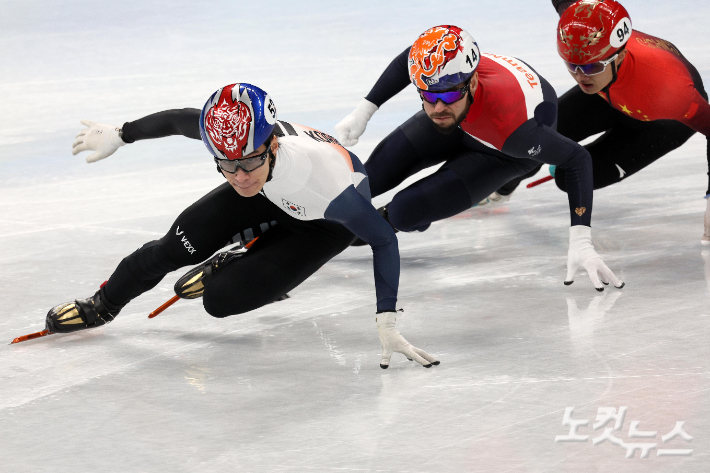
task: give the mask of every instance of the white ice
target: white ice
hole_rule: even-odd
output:
[[[709,346],[710,256],[701,246],[707,166],[704,137],[695,136],[684,146],[623,183],[594,193],[593,237],[598,251],[628,286],[596,293],[585,274],[565,288],[568,214],[566,196],[549,183],[530,190],[521,188],[505,208],[472,210],[437,224],[423,234],[399,234],[402,262],[399,329],[413,343],[440,357],[441,365],[427,370],[395,354],[389,370],[380,370],[370,252],[366,247],[346,250],[291,294],[292,298],[243,315],[219,320],[206,315],[199,301],[181,301],[154,320],[146,315],[170,297],[178,273],[171,274],[154,290],[134,300],[109,327],[0,347],[0,472],[468,472],[630,472],[710,472]],[[3,0],[0,11],[0,341],[42,329],[48,308],[93,293],[126,254],[164,233],[181,210],[221,182],[201,142],[175,137],[128,145],[106,160],[89,165],[69,152],[81,118],[117,125],[168,108],[199,107],[216,88],[237,81],[257,83],[274,97],[280,118],[328,131],[364,96],[386,65],[421,32],[434,24],[453,23],[470,30],[484,51],[520,56],[563,93],[573,85],[555,52],[556,16],[548,0],[489,1],[219,2],[128,0],[120,2]],[[626,0],[636,29],[673,41],[710,84],[710,4],[706,1]],[[381,108],[354,151],[364,160],[382,138],[421,106],[411,87]],[[605,430],[593,428],[599,407],[628,407],[622,428],[612,433],[624,442],[658,443],[647,459],[626,459],[626,449],[612,443],[592,444]],[[565,408],[575,406],[573,418],[590,420],[577,434],[590,436],[586,443],[554,442],[570,428],[562,425]],[[692,439],[660,440],[681,421]],[[629,438],[631,421],[639,421],[638,430],[658,432],[653,439]],[[691,456],[657,456],[658,449],[692,449]]]

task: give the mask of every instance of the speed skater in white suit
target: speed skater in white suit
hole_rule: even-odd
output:
[[[149,242],[122,260],[108,280],[93,296],[56,306],[46,315],[47,330],[61,333],[101,326],[113,320],[122,308],[137,296],[155,287],[167,273],[188,265],[200,264],[178,280],[175,286],[176,295],[185,298],[202,297],[205,310],[214,317],[224,317],[256,309],[281,298],[301,283],[329,260],[349,246],[356,236],[372,246],[377,303],[376,322],[383,350],[380,366],[387,369],[393,352],[399,352],[426,367],[439,364],[435,358],[408,343],[395,328],[400,263],[397,239],[392,229],[371,204],[368,179],[361,161],[328,135],[310,128],[278,120],[274,103],[264,91],[253,85],[242,83],[223,87],[213,94],[202,109],[187,109],[162,112],[125,124],[122,128],[85,121],[88,128],[79,133],[73,145],[73,154],[88,150],[95,151],[86,160],[91,163],[106,158],[128,142],[171,135],[181,135],[202,140],[213,157],[219,172],[228,180],[182,212],[162,239]],[[224,251],[210,258],[245,228],[259,228],[262,222],[275,222],[275,226],[262,233],[247,251]]]

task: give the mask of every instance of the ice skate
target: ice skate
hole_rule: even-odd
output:
[[[216,255],[209,260],[193,268],[184,275],[175,283],[174,290],[177,296],[184,299],[193,299],[202,297],[205,287],[216,272],[227,264],[242,257],[246,253],[247,249],[243,248],[238,250],[232,250],[220,253]]]
[[[51,309],[47,315],[46,320],[46,329],[53,333],[67,333],[103,325],[112,321],[121,310],[110,312],[105,306],[101,298],[100,291],[97,291],[92,297],[84,299],[78,299],[72,302],[61,304]]]
[[[197,266],[189,271],[176,282],[174,288],[176,294],[179,298],[188,299],[194,299],[202,297],[205,288],[208,284],[213,275],[227,264],[242,257],[247,251],[249,247],[220,253],[209,260]],[[272,301],[275,302],[282,301],[290,298],[289,294],[285,294]]]
[[[498,205],[506,203],[511,199],[512,193],[505,195],[500,194],[496,191],[484,199],[474,206],[482,206],[490,204],[493,205]]]

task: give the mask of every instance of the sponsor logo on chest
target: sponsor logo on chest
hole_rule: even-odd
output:
[[[282,204],[288,213],[299,216],[304,217],[306,216],[305,208],[299,205],[282,198]]]

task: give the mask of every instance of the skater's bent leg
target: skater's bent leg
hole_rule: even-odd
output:
[[[315,227],[315,232],[296,233],[279,226],[272,229],[257,240],[253,247],[241,258],[227,265],[219,271],[205,288],[203,296],[204,309],[214,317],[225,317],[250,311],[273,302],[302,283],[328,261],[348,247],[355,237],[341,226],[330,225],[336,230],[329,233],[326,239],[318,227],[322,222],[315,224],[308,222]]]
[[[368,176],[372,197],[377,196],[399,185],[404,179],[421,170],[416,150],[398,127],[388,136],[378,144],[365,164],[365,168]]]
[[[448,136],[437,131],[425,113],[421,110],[396,129],[380,142],[370,156],[365,166],[369,180],[372,197],[377,196],[397,186],[408,177],[426,168],[440,163],[456,153],[461,147],[460,129]]]
[[[403,231],[424,231],[432,222],[453,216],[469,208],[474,204],[479,202],[510,180],[531,171],[538,163],[525,159],[508,159],[477,152],[467,151],[459,154],[445,163],[437,172],[420,180],[396,194],[388,208],[390,222],[396,228]]]
[[[527,173],[521,176],[515,178],[510,181],[497,190],[498,194],[503,196],[507,196],[511,194],[519,186],[520,182],[524,180],[532,177],[539,172],[543,164],[538,164],[534,169]]]
[[[275,207],[262,195],[247,198],[239,196],[227,182],[214,190],[183,211],[163,238],[148,243],[127,257],[123,259],[104,287],[101,295],[106,297],[107,304],[122,307],[134,298],[156,286],[166,274],[188,265],[195,265],[203,261],[224,246],[235,233],[242,229],[273,219]]]
[[[440,171],[419,181],[396,194],[391,202],[387,207],[390,223],[396,229],[407,232],[426,230],[432,222],[453,216],[471,207],[472,203],[468,190],[462,180],[451,170]]]
[[[592,156],[594,183],[594,189],[600,189],[619,182],[638,172],[655,161],[683,144],[694,134],[693,130],[679,122],[668,120],[659,120],[652,122],[632,122],[617,126],[604,134],[592,143],[585,146]],[[555,182],[560,189],[566,191],[564,170],[557,168],[555,175]]]
[[[201,260],[199,256],[186,262],[182,260],[178,263],[173,258],[169,243],[165,238],[150,242],[122,260],[103,288],[102,295],[106,303],[115,306],[122,307],[139,295],[155,287],[167,273],[174,271],[185,265],[199,263]]]

